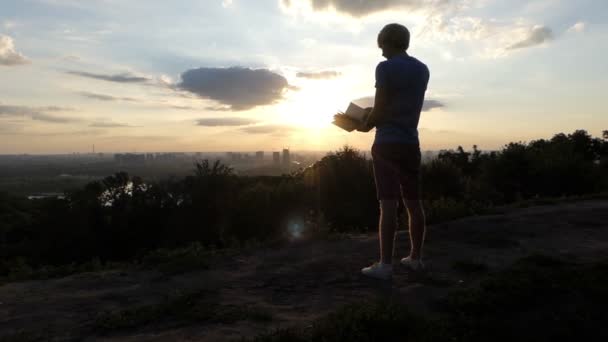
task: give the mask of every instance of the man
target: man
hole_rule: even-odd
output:
[[[408,213],[411,250],[409,256],[400,260],[402,264],[413,270],[420,270],[424,268],[422,260],[422,248],[425,235],[425,216],[420,199],[419,171],[421,158],[417,128],[429,79],[429,71],[426,65],[407,53],[410,41],[410,34],[406,27],[399,24],[389,24],[382,29],[377,38],[378,46],[387,60],[379,63],[376,69],[376,90],[374,108],[370,109],[365,123],[358,130],[366,133],[376,126],[375,139],[372,148],[372,156],[377,194],[380,205],[379,233],[380,247],[380,261],[362,269],[364,275],[381,279],[391,279],[393,270],[392,265],[397,218],[398,201],[402,198]]]

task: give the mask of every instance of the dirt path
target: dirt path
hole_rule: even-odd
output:
[[[486,265],[491,271],[510,265],[516,259],[534,253],[571,257],[581,261],[608,257],[608,201],[590,201],[513,210],[499,215],[468,218],[428,227],[425,256],[429,271],[426,276],[413,275],[398,266],[392,283],[360,278],[359,269],[377,259],[378,243],[376,235],[353,235],[339,241],[300,242],[281,249],[265,249],[217,261],[211,269],[167,277],[152,271],[111,271],[81,274],[60,279],[7,284],[0,288],[0,340],[18,331],[27,331],[26,336],[41,334],[53,340],[169,341],[184,340],[215,341],[254,335],[274,328],[295,325],[303,325],[343,304],[368,298],[387,297],[405,304],[422,313],[428,312],[427,303],[456,287],[473,285],[480,276],[461,272],[453,263]],[[244,319],[228,323],[151,324],[107,335],[100,335],[89,329],[100,313],[159,303],[169,293],[189,293],[201,289],[209,289],[223,307],[246,308],[272,313],[269,321]],[[397,243],[398,256],[404,255],[408,243],[406,232],[400,231]]]

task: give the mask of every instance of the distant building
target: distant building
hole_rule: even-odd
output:
[[[263,162],[264,158],[264,152],[262,151],[257,151],[255,155],[255,158],[256,162],[261,163]]]
[[[280,152],[273,152],[273,164],[277,166],[281,164],[281,157]]]
[[[289,149],[283,149],[282,156],[282,165],[285,167],[289,167],[291,163],[291,160],[290,153]]]

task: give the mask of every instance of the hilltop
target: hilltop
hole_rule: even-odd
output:
[[[301,241],[279,248],[264,248],[209,260],[207,269],[171,274],[162,271],[114,270],[79,274],[60,279],[11,283],[0,287],[0,335],[7,340],[34,340],[38,337],[66,340],[154,341],[185,340],[215,341],[254,335],[290,326],[305,327],[315,320],[345,304],[367,299],[381,298],[404,305],[419,315],[433,315],[432,302],[454,289],[475,287],[484,275],[504,269],[520,258],[533,254],[561,257],[581,263],[608,258],[608,200],[597,200],[508,210],[500,214],[467,218],[430,226],[426,246],[427,274],[412,274],[398,267],[392,283],[360,278],[359,269],[377,258],[377,238],[375,234],[363,235],[350,234],[330,241]],[[405,230],[398,233],[397,249],[403,254],[407,243]]]

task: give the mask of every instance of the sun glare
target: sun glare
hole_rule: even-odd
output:
[[[309,130],[322,129],[332,126],[333,115],[340,111],[345,109],[349,101],[348,90],[346,90],[341,80],[316,80],[312,81],[306,80],[299,85],[300,91],[293,93],[284,104],[280,110],[284,119],[290,124],[302,129]]]

